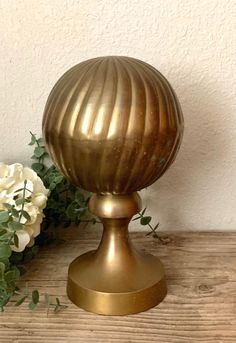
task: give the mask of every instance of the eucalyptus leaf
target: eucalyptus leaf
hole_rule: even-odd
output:
[[[15,304],[15,306],[19,306],[29,297],[26,295],[24,296],[18,300]]]
[[[18,249],[19,246],[19,239],[17,235],[15,233],[13,237],[14,244]]]
[[[45,304],[50,305],[50,298],[48,293],[46,293],[45,292],[44,297]]]
[[[3,280],[4,279],[5,265],[3,262],[0,262],[0,280]]]
[[[35,163],[33,163],[31,167],[32,167],[33,170],[37,173],[41,173],[44,169],[44,167],[45,169],[44,164],[37,162]]]
[[[36,304],[39,302],[39,294],[38,290],[33,290],[32,293],[32,301],[35,305]]]
[[[36,147],[35,147],[34,151],[34,155],[37,159],[38,158],[42,157],[45,153],[45,149],[43,147],[39,146],[38,146]]]
[[[8,231],[4,228],[5,229],[1,228],[0,231],[0,236],[2,236],[6,234],[7,232]]]
[[[145,216],[144,215],[146,211],[146,208],[145,207],[141,213],[141,216]]]
[[[34,303],[32,300],[28,305],[28,307],[30,310],[34,310],[36,308],[37,304],[38,303]]]
[[[12,209],[12,205],[11,205],[7,203],[3,203],[3,205],[6,209],[10,211]]]
[[[13,267],[13,269],[9,271],[6,272],[4,276],[5,280],[9,283],[9,282],[16,281],[18,280],[20,276],[20,273],[18,269],[19,268]]]
[[[27,145],[31,145],[30,146],[35,144],[36,142],[36,136],[35,135],[31,133],[31,140],[29,144]]]
[[[139,216],[137,217],[136,217],[133,219],[131,220],[135,221],[143,217]]]
[[[10,244],[2,243],[0,245],[0,259],[9,258],[11,255],[11,249],[9,245]]]
[[[26,219],[29,221],[31,220],[31,218],[29,214],[27,214],[29,213],[24,210],[22,210],[21,213],[24,217]]]
[[[85,198],[83,194],[80,190],[77,190],[75,193],[75,200],[79,203],[83,205],[84,205],[85,201]]]
[[[23,224],[19,222],[14,221],[10,221],[8,225],[10,229],[12,229],[14,231],[21,230],[23,228]]]
[[[40,139],[37,139],[38,144],[40,145],[44,144],[44,139],[42,138],[38,138]]]
[[[0,223],[3,223],[8,221],[9,219],[9,215],[8,211],[0,211]]]
[[[17,198],[15,202],[17,206],[22,205],[24,202],[25,204],[25,199],[23,198],[18,198],[18,200]]]
[[[0,223],[0,228],[3,229],[4,227],[4,229],[8,228],[8,222],[2,222],[4,223]]]
[[[13,207],[12,206],[11,212],[14,217],[18,218],[19,217],[19,213],[18,210],[17,210]]]
[[[149,224],[152,218],[149,216],[144,216],[146,217],[142,217],[140,221],[141,225],[143,225],[144,226]]]

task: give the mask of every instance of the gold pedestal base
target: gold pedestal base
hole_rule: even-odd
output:
[[[88,252],[75,259],[70,265],[68,275],[67,293],[72,302],[85,310],[100,314],[109,315],[123,315],[135,313],[143,311],[155,306],[162,301],[165,296],[167,291],[163,267],[159,259],[145,252],[137,251],[129,239],[128,230],[128,226],[130,219],[140,208],[140,199],[137,193],[127,195],[94,195],[90,202],[90,210],[101,218],[104,228],[103,235],[99,246],[97,250]],[[115,208],[115,213],[110,210]]]
[[[69,271],[67,289],[68,296],[73,303],[85,310],[99,314],[108,315],[125,315],[144,311],[159,304],[165,296],[167,291],[165,279],[161,262],[152,255],[145,255],[141,258],[134,261],[136,267],[131,270],[127,270],[127,266],[123,265],[123,269],[119,274],[109,275],[104,275],[100,267],[96,263],[96,251],[92,251],[82,255],[74,260],[69,267]]]

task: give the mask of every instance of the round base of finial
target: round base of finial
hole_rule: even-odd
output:
[[[75,259],[70,265],[68,275],[67,292],[70,299],[74,304],[83,309],[94,313],[106,315],[126,315],[141,312],[149,309],[160,303],[164,298],[167,292],[166,283],[162,264],[157,257],[145,253],[141,254],[134,250],[134,254],[129,262],[119,267],[119,262],[115,265],[109,265],[109,261],[101,265],[96,251],[92,251],[84,254]]]

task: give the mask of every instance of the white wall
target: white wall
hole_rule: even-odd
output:
[[[88,0],[84,1],[62,0],[0,0],[0,76],[1,80],[0,105],[1,124],[0,131],[0,160],[7,162],[20,162],[29,163],[30,150],[27,144],[29,137],[29,130],[40,134],[42,113],[49,92],[57,79],[71,66],[83,60],[100,55],[130,55],[152,64],[168,78],[179,96],[185,118],[185,135],[181,150],[176,162],[161,180],[144,192],[144,203],[148,205],[149,212],[160,220],[163,229],[177,230],[236,230],[236,96],[235,92],[236,56],[236,2],[232,0],[169,0]]]

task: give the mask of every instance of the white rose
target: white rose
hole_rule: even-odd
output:
[[[8,203],[15,206],[16,209],[20,210],[22,206],[17,206],[15,202],[15,197],[22,198],[23,194],[24,182],[26,181],[25,199],[27,197],[28,202],[24,204],[24,209],[30,216],[30,220],[26,220],[22,215],[20,222],[24,225],[22,229],[15,232],[19,241],[19,247],[13,246],[11,247],[13,251],[17,251],[19,252],[24,250],[26,246],[32,246],[34,243],[34,239],[40,232],[40,225],[43,219],[43,209],[45,208],[49,191],[44,186],[42,181],[33,170],[18,163],[9,165],[0,162],[0,210],[5,209],[3,203]]]

